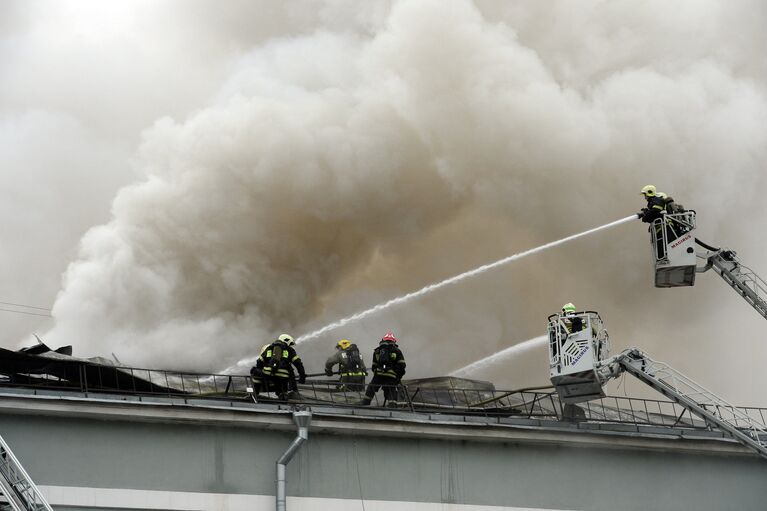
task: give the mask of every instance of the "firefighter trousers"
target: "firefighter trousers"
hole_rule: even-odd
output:
[[[264,380],[269,391],[276,393],[279,399],[287,399],[288,393],[297,389],[296,383],[294,378],[277,377],[267,376]]]
[[[398,396],[398,391],[397,386],[400,379],[378,374],[375,374],[369,384],[366,391],[366,399],[371,400],[381,387],[383,387],[384,397],[387,401],[396,401]]]

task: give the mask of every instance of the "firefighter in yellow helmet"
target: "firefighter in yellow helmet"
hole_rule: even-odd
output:
[[[340,389],[352,391],[360,391],[364,390],[365,378],[367,371],[365,365],[358,348],[355,344],[346,339],[342,339],[336,345],[336,352],[327,359],[325,366],[325,375],[330,376],[334,375],[333,366],[338,365],[338,372],[341,384]]]
[[[664,192],[658,192],[654,185],[647,185],[642,188],[640,193],[645,199],[647,203],[646,207],[642,209],[639,215],[640,219],[646,223],[651,223],[665,212],[670,212],[669,207],[670,203],[673,203],[673,199],[669,198]]]
[[[665,214],[678,213],[686,211],[681,205],[676,204],[673,198],[662,192],[658,191],[654,185],[645,185],[640,192],[647,202],[646,207],[642,209],[638,215],[641,220],[646,223],[651,224],[661,217]],[[679,237],[686,229],[677,222],[672,222],[670,219],[665,222],[657,222],[654,224],[655,228],[655,235],[658,240],[662,239],[663,229],[666,226],[666,243],[670,242]],[[656,246],[656,251],[658,259],[665,257],[665,246],[659,242]]]
[[[575,315],[577,310],[573,303],[566,303],[562,308],[563,322],[568,333],[574,333],[583,330],[583,321],[581,317]]]
[[[306,375],[304,366],[294,347],[295,343],[294,339],[288,334],[281,334],[277,339],[263,350],[256,363],[256,368],[261,369],[265,383],[269,389],[275,392],[279,398],[285,400],[293,392],[297,392],[296,377],[293,367],[298,371],[298,383],[305,383]]]

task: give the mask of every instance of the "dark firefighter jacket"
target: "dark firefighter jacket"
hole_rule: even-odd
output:
[[[293,367],[294,365],[299,375],[299,381],[304,381],[306,377],[305,369],[301,360],[294,348],[281,341],[276,341],[263,350],[256,363],[256,367],[261,370],[264,375],[268,377],[289,378],[294,378]],[[282,351],[278,360],[275,356],[278,351]]]
[[[390,341],[382,341],[373,353],[372,369],[374,374],[394,378],[398,380],[405,374],[406,368],[406,363],[402,353],[394,342]]]
[[[356,344],[352,344],[346,349],[339,349],[327,359],[325,366],[325,372],[330,373],[334,365],[338,364],[340,376],[367,376],[367,371]],[[358,356],[354,357],[352,355],[356,351]],[[354,358],[358,359],[355,364]]]
[[[646,197],[647,203],[647,207],[643,210],[642,221],[646,223],[651,223],[656,219],[660,217],[663,212],[671,213],[674,201],[673,198],[658,194],[658,195]]]

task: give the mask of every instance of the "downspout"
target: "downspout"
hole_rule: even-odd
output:
[[[303,444],[308,438],[308,430],[312,415],[310,410],[293,411],[293,418],[295,423],[298,428],[297,435],[291,444],[285,452],[279,459],[276,464],[277,480],[276,485],[276,511],[286,511],[286,466]]]

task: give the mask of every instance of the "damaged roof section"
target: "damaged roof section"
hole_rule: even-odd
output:
[[[403,412],[458,416],[512,417],[537,420],[592,423],[646,425],[703,429],[706,425],[686,410],[671,402],[623,397],[606,398],[577,405],[563,405],[556,393],[537,389],[498,390],[489,382],[447,376],[403,381],[397,390],[397,398],[395,402],[373,401],[372,406],[361,406],[364,389],[351,392],[335,381],[315,380],[298,386],[298,392],[286,403],[360,410],[393,408]],[[69,345],[53,351],[43,343],[16,351],[0,349],[0,387],[33,388],[35,392],[52,391],[77,392],[86,396],[97,393],[119,395],[142,400],[144,396],[161,397],[178,397],[191,404],[194,400],[211,399],[232,403],[239,402],[245,405],[249,402],[284,404],[272,393],[253,394],[250,377],[245,375],[217,375],[122,367],[105,358],[75,358]]]
[[[40,344],[15,351],[0,348],[0,383],[12,386],[28,386],[85,391],[107,390],[112,391],[132,391],[142,393],[167,393],[175,390],[151,381],[132,373],[129,369],[116,367],[107,359],[100,357],[88,359],[72,357],[72,346],[65,346],[52,351],[45,343]]]

